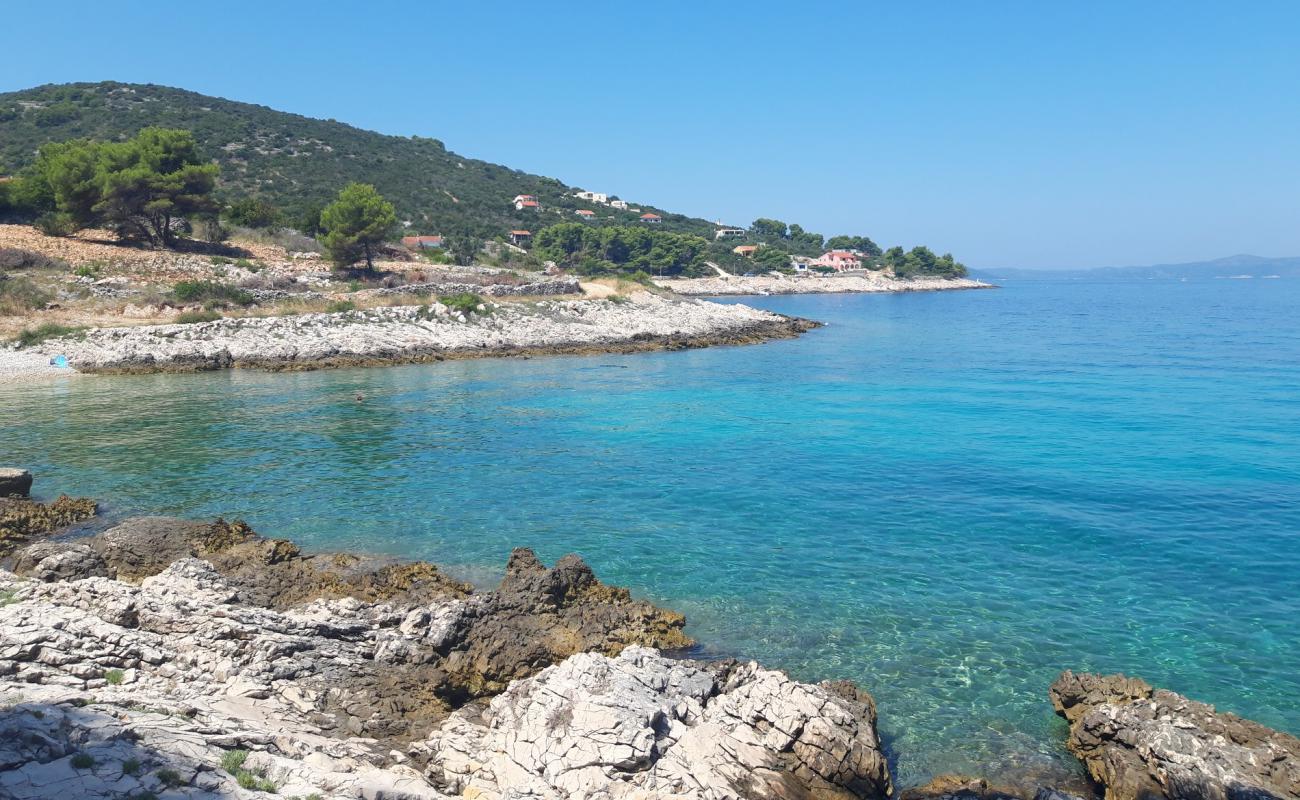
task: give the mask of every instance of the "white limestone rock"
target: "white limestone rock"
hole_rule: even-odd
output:
[[[458,712],[414,752],[429,761],[428,776],[445,791],[479,797],[600,798],[676,797],[709,800],[716,798],[884,797],[892,790],[875,725],[875,713],[868,697],[847,697],[831,687],[802,684],[753,664],[713,666],[669,659],[654,650],[633,646],[614,659],[594,654],[578,654],[532,678],[515,682],[478,718],[471,712]]]

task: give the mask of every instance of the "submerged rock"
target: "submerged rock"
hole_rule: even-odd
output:
[[[870,697],[842,684],[807,685],[753,664],[705,664],[667,659],[655,650],[631,646],[615,657],[583,653],[510,686],[481,712],[460,711],[414,752],[428,758],[427,776],[444,791],[476,797],[577,798],[816,798],[885,797],[893,790],[876,730],[875,709]]]
[[[1052,787],[1037,786],[1018,781],[1016,786],[998,784],[982,778],[953,774],[947,774],[936,777],[926,784],[904,790],[899,795],[899,800],[1084,800],[1080,796]]]
[[[1107,800],[1141,800],[1164,797],[1170,800],[1259,800],[1300,798],[1300,740],[1161,688],[1156,690],[1141,680],[1120,675],[1075,674],[1067,670],[1050,688],[1050,698],[1058,713],[1070,722],[1069,749],[1081,759],[1091,777],[1104,787]]]

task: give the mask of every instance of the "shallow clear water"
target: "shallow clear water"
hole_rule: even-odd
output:
[[[1060,669],[1126,671],[1296,734],[1300,726],[1300,282],[1259,280],[1188,283],[1014,283],[999,291],[905,295],[762,298],[745,301],[831,323],[800,339],[753,347],[625,356],[472,362],[297,374],[229,373],[80,380],[53,386],[0,389],[0,461],[36,469],[41,493],[74,492],[104,498],[116,511],[243,516],[264,533],[290,537],[312,548],[351,548],[432,559],[485,582],[498,574],[512,545],[533,545],[546,560],[577,550],[603,578],[685,612],[706,653],[754,657],[805,678],[852,677],[873,692],[904,785],[942,771],[988,772],[1016,765],[1072,768],[1045,691]]]

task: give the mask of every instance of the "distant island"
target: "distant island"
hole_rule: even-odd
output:
[[[1071,280],[1094,279],[1129,280],[1187,280],[1253,278],[1300,278],[1300,257],[1283,257],[1273,258],[1242,254],[1207,261],[1139,266],[1116,266],[1085,269],[1028,269],[1014,268],[973,270],[973,276],[986,280]]]

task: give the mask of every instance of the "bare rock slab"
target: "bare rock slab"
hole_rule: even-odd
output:
[[[1091,777],[1105,788],[1106,800],[1145,800],[1150,797],[1180,800],[1292,800],[1300,797],[1300,740],[1166,690],[1153,688],[1141,680],[1120,675],[1075,674],[1067,671],[1051,686],[1050,697],[1058,713],[1070,722],[1069,749],[1081,759]]]
[[[427,777],[444,791],[469,797],[592,798],[882,798],[893,791],[876,729],[875,709],[870,697],[844,684],[808,685],[753,664],[707,664],[669,659],[652,649],[632,645],[615,657],[583,652],[511,686],[480,714],[465,709],[452,716],[428,741],[413,747],[413,755],[428,762]]]

